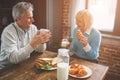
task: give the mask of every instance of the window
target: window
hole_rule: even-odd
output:
[[[106,0],[89,0],[88,3],[88,10],[95,16],[93,16],[95,20],[93,25],[100,30],[112,32],[114,28],[114,23],[115,19],[116,9],[117,0],[108,0],[110,1]]]
[[[120,21],[119,23],[120,19],[120,8],[119,10],[120,6],[120,0],[83,0],[84,2],[83,4],[85,4],[84,7],[80,8],[81,5],[79,5],[83,3],[81,3],[82,0],[72,0],[77,2],[76,3],[76,4],[73,5],[72,3],[72,7],[73,6],[75,5],[74,10],[75,8],[74,12],[77,12],[81,9],[85,8],[87,9],[92,13],[94,20],[93,26],[98,29],[103,33],[114,35],[119,35],[120,37]],[[77,13],[73,14],[74,15]],[[79,2],[80,4],[78,4]],[[74,21],[75,23],[75,20]]]

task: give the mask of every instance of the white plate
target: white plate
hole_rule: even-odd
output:
[[[78,78],[87,78],[91,76],[92,75],[92,71],[89,67],[82,65],[85,70],[87,71],[87,75],[79,77],[75,75],[69,74],[71,77]]]
[[[53,70],[57,69],[57,67],[53,67],[50,69],[40,68],[43,70]]]
[[[57,69],[57,67],[53,67],[50,69],[41,68],[41,69],[46,70],[53,70]],[[48,60],[52,60],[54,58],[39,58],[37,59]]]
[[[54,58],[39,58],[37,59],[46,60],[52,60]]]

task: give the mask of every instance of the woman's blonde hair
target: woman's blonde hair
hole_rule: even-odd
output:
[[[85,25],[84,27],[88,27],[87,28],[91,27],[92,23],[93,23],[93,19],[92,15],[88,10],[84,9],[80,11],[76,14],[76,18],[78,21],[82,21]]]

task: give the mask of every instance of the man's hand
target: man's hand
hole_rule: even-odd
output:
[[[49,39],[51,36],[51,32],[46,32],[42,34],[41,35],[39,31],[37,31],[37,32],[34,36],[32,40],[30,41],[30,45],[34,48],[38,45],[46,42],[50,40]]]
[[[42,34],[42,43],[44,43],[48,41],[49,41],[49,40],[51,36],[51,32],[46,32]]]

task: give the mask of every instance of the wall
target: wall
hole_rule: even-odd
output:
[[[38,28],[38,29],[42,28],[46,28],[46,0],[27,0],[32,3],[34,7],[34,12],[33,10],[35,22],[34,23]]]
[[[70,32],[70,28],[68,20],[69,16],[69,7],[70,7],[69,5],[70,1],[68,0],[64,0],[63,5],[62,18],[62,32],[63,34],[62,35],[63,37],[67,35],[68,35],[70,34],[66,32],[69,30]]]
[[[109,66],[109,70],[105,79],[106,80],[119,80],[120,76],[120,39],[116,39],[105,37],[102,36],[102,40],[99,53],[100,53],[99,62],[99,64],[101,64]],[[63,30],[62,28],[63,32],[63,36],[65,35],[68,29],[69,25],[67,25],[68,23],[69,9],[70,4],[70,0],[64,0],[64,1],[63,5],[64,3],[63,11],[63,15],[62,19],[63,17],[62,21],[63,25],[62,23],[63,27]]]
[[[109,75],[120,76],[120,39],[111,38],[103,37],[102,36],[102,41],[101,44],[100,49],[99,53],[100,51],[99,63],[105,65],[109,66],[108,76]]]
[[[50,41],[48,43],[47,50],[48,50],[52,51],[57,52],[59,47],[60,47],[60,43],[62,38],[62,26],[61,28],[62,24],[62,14],[63,4],[63,0],[47,0],[47,12],[46,10],[47,14],[47,24],[46,24],[48,29],[50,29],[52,36],[50,39]]]

